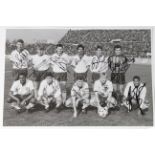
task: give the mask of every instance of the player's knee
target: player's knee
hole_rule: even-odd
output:
[[[90,99],[85,99],[83,102],[83,106],[88,107],[90,103],[89,100]]]
[[[97,102],[95,98],[91,98],[90,102],[89,102],[91,106],[97,107]]]
[[[111,101],[110,101],[115,107],[117,104],[117,100],[113,97],[111,97]]]
[[[141,109],[144,110],[148,110],[149,109],[150,103],[147,101],[143,101],[140,106]]]
[[[71,98],[68,98],[65,103],[66,108],[67,107],[71,107],[72,106],[72,102]]]
[[[11,97],[8,97],[6,101],[8,102],[6,103],[11,103],[12,101]]]
[[[56,104],[61,104],[62,102],[62,97],[58,96],[60,97],[57,97],[55,98]]]
[[[36,99],[35,98],[31,98],[30,100],[30,104],[31,103],[35,104],[36,103]]]

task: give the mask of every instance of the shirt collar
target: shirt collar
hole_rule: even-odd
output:
[[[27,78],[24,85],[21,84],[20,79],[19,82],[22,87],[26,85],[27,83]]]

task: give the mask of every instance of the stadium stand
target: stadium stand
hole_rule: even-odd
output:
[[[151,30],[147,29],[137,30],[124,30],[126,29],[118,30],[98,30],[93,29],[91,30],[69,30],[62,38],[58,43],[62,43],[64,45],[65,51],[69,54],[75,54],[77,45],[79,44],[83,44],[88,55],[92,55],[95,50],[96,45],[101,45],[103,48],[104,52],[108,55],[112,54],[113,50],[113,46],[116,44],[121,44],[123,48],[124,53],[127,55],[132,55],[135,57],[148,57],[149,53],[151,53]],[[54,52],[55,46],[56,45],[44,42],[43,43],[39,42],[35,42],[37,43],[26,44],[25,47],[30,53],[31,54],[35,54],[36,52],[36,48],[35,48],[37,44],[44,46],[48,48],[47,53],[51,54]],[[15,47],[15,40],[11,42],[8,39],[6,42],[6,54],[10,54],[11,52]]]
[[[149,30],[69,30],[68,33],[58,42],[64,44],[65,46],[66,51],[70,52],[71,53],[75,53],[76,50],[75,49],[77,44],[84,44],[86,48],[87,53],[92,54],[95,49],[94,49],[97,45],[101,45],[103,48],[103,49],[108,56],[113,51],[113,47],[114,45],[119,43],[120,44],[123,46],[123,51],[128,55],[133,55],[136,57],[146,56],[146,53],[150,53],[151,51],[151,31]]]

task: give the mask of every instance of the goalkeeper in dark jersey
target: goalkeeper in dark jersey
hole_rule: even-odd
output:
[[[114,53],[113,55],[109,57],[108,62],[109,67],[111,71],[111,80],[113,84],[114,91],[114,95],[118,101],[118,102],[122,102],[123,92],[125,82],[126,84],[125,78],[125,74],[128,69],[130,65],[130,62],[127,58],[122,52],[122,47],[119,45],[115,45],[114,48]]]

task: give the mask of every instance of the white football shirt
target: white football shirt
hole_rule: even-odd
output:
[[[28,68],[29,62],[31,58],[29,52],[28,51],[24,49],[22,52],[18,52],[17,50],[12,51],[11,55],[10,56],[10,61],[12,62],[13,66],[12,65],[13,69],[24,69]]]
[[[113,87],[112,82],[108,80],[103,84],[101,83],[100,79],[96,81],[95,80],[94,87],[94,92],[98,92],[100,94],[104,97],[108,97],[109,93],[111,93],[113,91]]]
[[[61,93],[61,88],[60,90],[59,82],[55,79],[52,80],[54,81],[50,84],[48,84],[46,79],[42,81],[39,88],[38,95],[40,97],[44,96],[45,97],[54,96],[55,98],[60,97]]]
[[[79,55],[75,55],[72,59],[71,65],[74,66],[74,71],[77,73],[85,73],[87,71],[90,64],[90,58],[89,57],[85,55],[80,59]]]
[[[63,55],[59,55],[56,53],[52,55],[51,58],[51,62],[53,70],[53,72],[59,73],[66,72],[67,72],[67,66],[70,62],[70,57],[65,53],[61,54]]]
[[[71,90],[71,96],[77,97],[78,98],[83,97],[89,94],[89,87],[87,83],[85,82],[83,82],[83,84],[82,88],[79,88],[77,84],[77,82],[75,82]]]
[[[48,55],[44,55],[40,56],[37,54],[38,55],[34,55],[32,58],[32,63],[34,68],[39,71],[43,71],[48,70],[50,66],[50,62],[49,57]]]
[[[99,58],[95,55],[94,57],[93,55],[92,61],[90,67],[90,71],[96,73],[100,73],[107,72],[108,68],[108,58],[104,56],[99,57]]]
[[[131,97],[135,98],[136,100],[136,93],[138,97],[144,101],[146,96],[146,92],[147,92],[146,86],[144,86],[144,83],[140,83],[139,87],[135,88],[133,81],[132,81],[128,83],[127,84],[124,91],[124,95],[127,99],[128,95],[130,89],[131,94],[130,92]]]
[[[21,80],[14,81],[12,86],[10,90],[12,93],[13,91],[13,95],[27,95],[31,93],[34,89],[34,86],[32,81],[27,79],[25,84],[23,86],[20,81]]]

